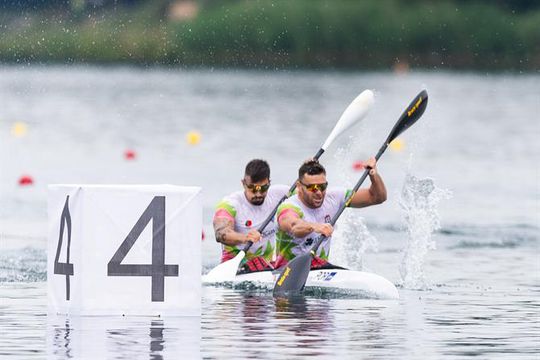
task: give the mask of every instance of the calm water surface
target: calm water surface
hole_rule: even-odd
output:
[[[540,203],[539,145],[540,79],[538,75],[496,75],[440,73],[412,73],[403,77],[388,73],[199,71],[123,68],[68,67],[2,67],[0,75],[0,356],[16,359],[47,358],[132,358],[285,359],[305,357],[391,359],[416,358],[538,358],[540,347],[540,259],[539,255]],[[203,186],[205,240],[202,244],[204,272],[217,264],[219,250],[211,231],[212,206],[225,194],[237,190],[245,162],[256,156],[271,162],[273,183],[291,183],[299,163],[316,152],[346,106],[365,88],[375,89],[376,103],[369,117],[343,137],[321,159],[328,168],[330,184],[352,186],[358,177],[351,163],[373,155],[405,107],[424,86],[431,96],[425,116],[403,136],[404,151],[388,151],[378,164],[389,191],[389,200],[383,205],[359,211],[349,211],[341,221],[330,258],[336,263],[377,273],[399,285],[400,300],[362,299],[355,295],[313,294],[277,303],[268,292],[214,287],[203,287],[203,311],[200,319],[132,317],[69,318],[46,315],[46,185],[52,183],[166,183]],[[15,121],[26,122],[29,133],[20,139],[9,132]],[[199,130],[203,139],[197,147],[185,143],[187,131]],[[23,173],[35,177],[34,187],[20,188],[16,182]],[[436,190],[422,198],[416,184],[429,184]],[[124,161],[123,152],[128,148],[137,150],[137,161]]]

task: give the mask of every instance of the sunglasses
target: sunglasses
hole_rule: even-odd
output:
[[[322,192],[323,192],[327,189],[328,185],[328,182],[323,183],[319,184],[304,184],[304,183],[300,181],[300,184],[304,186],[307,190],[314,193],[318,190],[319,190]]]
[[[244,186],[248,189],[254,193],[263,193],[267,192],[270,186],[270,183],[268,183],[263,185],[247,184],[244,180],[243,182]]]

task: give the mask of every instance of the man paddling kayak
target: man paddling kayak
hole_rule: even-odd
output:
[[[279,202],[288,192],[288,187],[284,185],[270,185],[270,168],[266,160],[254,159],[247,164],[245,169],[244,178],[241,180],[244,190],[235,192],[227,196],[217,204],[213,222],[216,240],[222,244],[222,252],[221,263],[229,260],[236,256],[250,240],[253,244],[246,253],[246,261],[240,269],[239,273],[258,271],[270,269],[275,256],[275,235],[277,228],[273,219],[262,233],[257,230],[275,208]]]
[[[351,191],[344,188],[331,188],[327,189],[326,170],[317,160],[307,160],[299,169],[297,185],[297,194],[284,201],[277,210],[277,217],[279,229],[276,236],[277,256],[275,264],[276,268],[284,266],[295,257],[311,250],[312,242],[322,233],[326,238],[318,249],[316,255],[312,261],[312,268],[321,268],[328,264],[328,258],[330,249],[331,235],[334,229],[330,224],[332,218],[345,202]],[[375,158],[371,158],[365,163],[366,167],[371,169],[369,175],[371,183],[370,189],[359,189],[350,200],[348,207],[360,208],[382,203],[386,200],[387,196],[385,185],[377,171]]]

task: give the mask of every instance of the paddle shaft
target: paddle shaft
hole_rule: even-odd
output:
[[[292,195],[296,188],[297,181],[295,181],[289,190],[287,194],[283,196],[275,207],[269,215],[259,227],[257,231],[262,234],[263,231],[270,222],[275,215],[279,206],[283,202]],[[313,158],[313,159],[318,160],[325,150],[321,147]],[[253,241],[247,241],[246,245],[242,251],[247,252],[252,245],[253,245]]]

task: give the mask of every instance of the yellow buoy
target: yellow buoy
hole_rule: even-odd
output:
[[[12,125],[11,130],[11,134],[16,137],[22,137],[26,135],[28,129],[26,124],[22,122],[16,122]]]
[[[187,141],[189,145],[195,145],[199,144],[201,140],[201,136],[199,132],[192,130],[193,131],[189,131],[186,136],[186,141]]]
[[[404,146],[405,146],[404,141],[399,138],[395,138],[389,145],[389,146],[391,150],[399,152],[399,151],[403,150]]]

